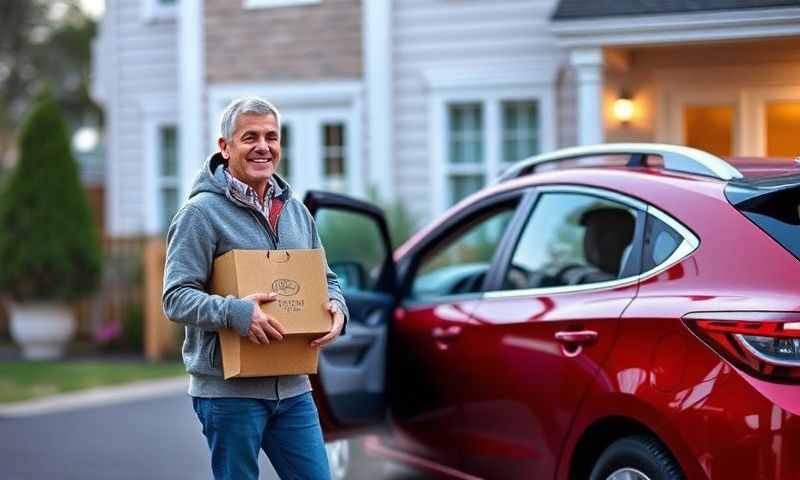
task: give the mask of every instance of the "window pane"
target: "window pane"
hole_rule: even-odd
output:
[[[160,176],[165,177],[172,177],[177,176],[177,133],[175,127],[163,127],[159,129]]]
[[[538,105],[537,101],[517,101],[513,102],[503,102],[502,107],[503,112],[502,139],[502,161],[510,163],[535,155],[539,153],[539,136]]]
[[[329,265],[338,276],[343,289],[369,290],[373,288],[378,278],[383,262],[387,255],[381,234],[377,223],[366,216],[345,211],[328,209],[322,209],[317,215],[317,226]]]
[[[344,162],[345,144],[344,140],[345,130],[345,125],[341,123],[323,125],[324,149],[324,172],[326,176],[343,176],[345,167]]]
[[[291,127],[284,123],[281,127],[281,159],[279,163],[277,172],[282,177],[290,182],[289,173],[290,163],[292,156],[292,148]]]
[[[629,248],[633,238],[636,211],[618,203],[588,195],[565,193],[546,193],[539,200],[517,246],[504,282],[504,289],[520,289],[584,284],[612,280],[617,278],[628,256]]]
[[[160,192],[161,212],[161,223],[162,231],[166,232],[178,208],[178,190],[174,187],[162,187]]]
[[[449,180],[449,186],[450,204],[452,205],[471,194],[481,189],[484,184],[484,177],[481,175],[460,175],[458,176],[451,176]]]
[[[483,163],[482,114],[482,105],[475,103],[469,104],[459,104],[449,105],[448,124],[449,140],[448,145],[450,149],[448,156],[450,163]]]
[[[518,202],[514,201],[478,215],[472,221],[461,226],[424,256],[415,275],[412,287],[412,296],[417,299],[427,299],[447,295],[479,292],[494,255],[513,216]]]
[[[767,157],[781,157],[794,158],[800,155],[800,101],[777,101],[766,103],[766,114]]]
[[[645,272],[666,261],[682,242],[681,236],[665,223],[652,215],[648,215],[645,228],[645,237],[643,250],[642,267],[642,271]]]
[[[734,110],[731,105],[704,105],[700,106],[686,106],[684,112],[685,144],[689,146],[703,150],[718,156],[731,156],[733,149],[733,132]]]

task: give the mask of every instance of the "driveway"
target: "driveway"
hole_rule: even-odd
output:
[[[74,480],[209,479],[211,475],[207,447],[187,394],[172,394],[161,398],[133,401],[127,403],[18,418],[0,418],[0,462],[3,480],[43,480],[52,479]],[[400,467],[386,464],[386,480],[407,480],[428,478]],[[262,452],[260,479],[278,479]]]

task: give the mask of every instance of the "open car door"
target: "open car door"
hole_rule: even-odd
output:
[[[396,303],[395,286],[396,276],[388,228],[382,211],[371,204],[342,195],[327,192],[309,191],[303,201],[315,219],[330,268],[337,273],[350,314],[344,333],[320,352],[318,375],[312,377],[315,398],[326,439],[330,440],[364,429],[382,424],[386,414],[385,381],[388,330]]]

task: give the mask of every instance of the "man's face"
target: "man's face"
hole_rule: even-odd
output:
[[[263,194],[259,188],[265,188],[269,179],[277,169],[281,156],[281,150],[279,132],[276,119],[274,115],[251,114],[244,113],[238,116],[235,131],[229,141],[221,137],[218,142],[221,153],[228,162],[228,167],[231,174]]]

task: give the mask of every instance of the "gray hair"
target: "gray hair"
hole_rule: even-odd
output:
[[[281,122],[279,113],[276,107],[269,102],[260,98],[253,96],[236,98],[228,104],[222,114],[220,122],[220,132],[222,137],[227,140],[231,140],[235,130],[238,117],[242,114],[251,114],[272,115],[275,117],[279,132]]]

